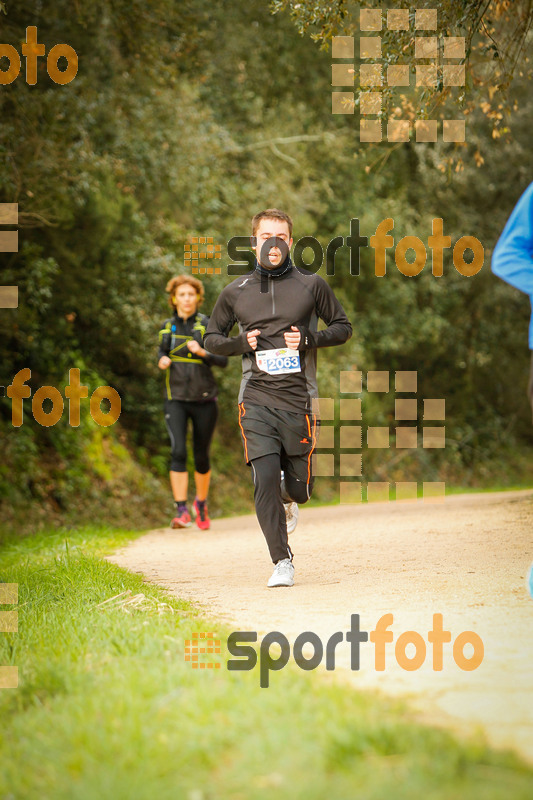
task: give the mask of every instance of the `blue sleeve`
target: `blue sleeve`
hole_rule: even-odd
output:
[[[492,272],[513,286],[533,297],[533,182],[522,195],[514,209],[496,245],[492,258]]]
[[[492,258],[492,271],[499,277],[530,296],[530,300],[533,308],[533,182],[521,196],[512,213],[495,247]],[[529,348],[533,350],[533,314],[532,312],[529,329]]]

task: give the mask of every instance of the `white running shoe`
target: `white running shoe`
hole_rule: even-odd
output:
[[[296,502],[288,502],[283,504],[284,506],[286,519],[287,529],[287,533],[290,534],[294,531],[297,525],[298,520],[299,510],[298,506]]]
[[[277,562],[273,573],[268,582],[267,586],[270,588],[284,586],[289,587],[294,585],[294,567],[291,560],[288,557]]]

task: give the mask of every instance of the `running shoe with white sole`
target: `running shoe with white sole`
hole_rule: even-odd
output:
[[[267,585],[269,588],[278,587],[289,587],[294,585],[294,567],[291,560],[288,557],[277,562],[273,573],[269,580]]]
[[[171,520],[170,526],[172,529],[187,528],[191,526],[192,522],[191,517],[188,510],[184,510],[176,514],[176,516]]]
[[[297,503],[292,501],[282,504],[284,505],[287,528],[287,533],[290,534],[294,531],[297,525],[298,520],[299,510]]]

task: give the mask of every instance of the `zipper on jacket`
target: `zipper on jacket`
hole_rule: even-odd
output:
[[[275,302],[274,287],[274,283],[275,283],[274,279],[270,278],[272,291],[272,312],[273,316],[275,313]]]

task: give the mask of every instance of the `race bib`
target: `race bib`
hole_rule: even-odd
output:
[[[272,375],[278,375],[297,372],[301,371],[299,352],[286,348],[280,348],[261,351],[255,353],[257,365],[260,370]]]

